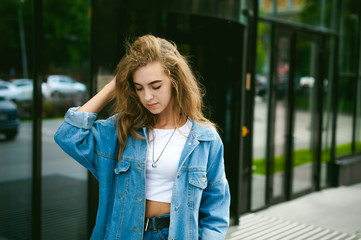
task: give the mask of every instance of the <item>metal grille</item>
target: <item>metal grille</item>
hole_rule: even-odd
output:
[[[43,190],[42,217],[42,239],[47,240],[83,240],[88,239],[87,234],[87,181],[76,179],[60,175],[43,176],[42,192]],[[9,240],[31,240],[31,179],[22,179],[5,182],[0,182],[0,240],[6,239]]]

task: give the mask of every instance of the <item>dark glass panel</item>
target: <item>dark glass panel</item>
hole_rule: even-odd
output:
[[[90,34],[90,1],[74,0],[64,1],[44,1],[43,18],[44,44],[43,48],[44,56],[44,77],[42,85],[43,99],[42,134],[42,229],[42,239],[88,239],[87,216],[87,171],[70,157],[62,151],[54,141],[53,137],[56,130],[64,120],[65,113],[69,107],[82,105],[88,98],[88,91],[90,84],[89,70]]]
[[[272,193],[274,198],[284,197],[285,191],[284,193],[285,185],[285,156],[286,148],[285,150],[286,136],[286,122],[287,110],[288,106],[286,90],[287,90],[289,84],[290,66],[290,45],[291,43],[289,38],[283,36],[278,38],[278,42],[277,43],[278,47],[276,73],[275,72],[276,77],[274,80],[276,100],[275,107],[275,117],[274,121],[275,127],[273,157],[272,161],[274,166],[271,166],[273,177],[273,189]]]
[[[266,155],[267,133],[267,125],[269,86],[270,68],[271,38],[271,29],[269,24],[261,22],[258,25],[257,55],[256,78],[254,115],[253,148],[252,175],[252,209],[256,209],[265,206],[266,202],[265,196],[266,190]]]
[[[317,27],[321,27],[325,28],[334,29],[333,22],[334,14],[337,0],[277,0],[279,1],[271,0],[259,0],[260,8],[259,8],[261,16],[277,18],[291,23],[305,24]]]
[[[29,0],[25,1],[13,0],[2,0],[0,3],[0,14],[1,18],[0,25],[0,51],[2,56],[0,60],[0,177],[0,239],[30,239],[31,234],[32,204],[32,139],[32,98],[33,83],[30,77],[32,73],[31,65],[32,53],[32,8],[33,1]]]
[[[340,53],[342,61],[339,61],[340,65],[340,69],[341,73],[356,73],[357,67],[357,51],[355,51],[360,44],[357,40],[356,34],[358,31],[358,26],[360,23],[360,17],[357,12],[360,5],[360,1],[354,0],[343,0],[342,3],[342,13],[341,24],[340,47],[341,51]]]
[[[316,56],[316,44],[312,41],[299,39],[297,43],[297,71],[296,88],[294,112],[294,117],[293,144],[293,170],[292,189],[294,194],[310,189],[312,186],[313,154],[315,145],[314,141],[316,133],[314,129],[314,117],[316,104],[315,91],[318,79],[316,77],[315,64]]]
[[[335,42],[333,38],[327,41],[326,55],[327,63],[326,73],[327,75],[323,82],[323,112],[322,135],[321,170],[321,187],[325,187],[328,185],[327,176],[328,175],[327,168],[329,161],[330,163],[331,155],[332,133],[332,102],[333,98],[332,93],[333,81],[334,83],[333,69],[334,59],[331,57],[334,55],[335,47],[334,49]]]
[[[340,156],[347,155],[352,153],[352,131],[353,131],[352,127],[353,117],[354,97],[353,90],[355,85],[351,78],[339,78],[338,91],[339,96],[338,109],[337,121],[336,138],[336,156]]]
[[[358,78],[358,82],[356,100],[357,107],[356,110],[356,127],[355,131],[356,131],[355,135],[356,139],[355,140],[355,150],[356,152],[360,152],[361,150],[361,78]]]

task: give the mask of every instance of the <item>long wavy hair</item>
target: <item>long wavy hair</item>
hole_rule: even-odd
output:
[[[135,138],[145,138],[136,132],[140,128],[145,127],[152,130],[156,122],[156,116],[148,111],[141,103],[136,92],[133,82],[133,74],[138,68],[154,62],[160,62],[165,72],[171,80],[173,89],[174,104],[173,108],[174,112],[174,123],[177,128],[180,121],[183,117],[188,117],[202,124],[208,124],[215,126],[214,124],[204,117],[202,110],[203,107],[202,102],[203,92],[201,87],[191,70],[185,57],[180,54],[175,44],[164,39],[150,35],[140,36],[133,44],[127,43],[125,56],[119,62],[116,69],[116,87],[114,113],[118,113],[117,118],[117,133],[120,145],[119,152],[119,160],[125,148],[127,139],[129,133]]]

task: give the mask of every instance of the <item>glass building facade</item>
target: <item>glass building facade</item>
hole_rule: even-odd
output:
[[[0,239],[88,239],[93,226],[97,209],[97,182],[89,173],[63,152],[54,142],[53,136],[68,107],[81,105],[112,79],[116,65],[124,53],[124,43],[141,35],[151,33],[174,41],[182,53],[188,56],[193,69],[206,89],[205,102],[207,106],[206,115],[218,125],[225,147],[225,163],[232,196],[231,215],[233,223],[237,223],[240,214],[257,210],[325,188],[361,182],[361,3],[357,0],[259,0],[143,1],[82,1],[2,0],[0,4],[0,50],[2,56],[0,64]],[[108,117],[111,111],[107,108],[100,113],[100,118]]]

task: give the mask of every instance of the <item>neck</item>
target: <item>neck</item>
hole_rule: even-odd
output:
[[[176,122],[173,116],[165,118],[160,117],[162,116],[157,116],[157,121],[154,127],[154,128],[163,129],[172,129],[176,127]],[[182,117],[178,123],[177,125],[179,126],[183,126],[186,123],[187,119],[186,117]]]

